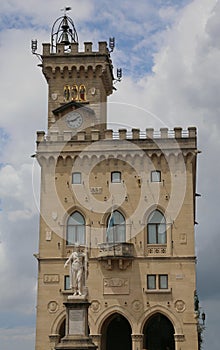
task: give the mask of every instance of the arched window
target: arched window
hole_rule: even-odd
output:
[[[166,244],[166,221],[164,215],[158,210],[154,210],[150,215],[148,219],[147,228],[147,243],[150,244]]]
[[[118,211],[116,210],[111,213],[108,219],[107,226],[106,238],[107,242],[113,242],[111,243],[120,242],[125,242],[126,240],[126,232],[125,219],[123,215]]]
[[[67,245],[72,245],[77,243],[80,244],[84,245],[85,243],[85,222],[84,218],[79,212],[75,211],[68,219],[67,224]]]

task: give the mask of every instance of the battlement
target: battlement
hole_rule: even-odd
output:
[[[86,141],[113,140],[124,140],[145,141],[143,140],[151,141],[166,140],[177,139],[179,143],[182,139],[184,141],[188,139],[194,140],[194,144],[196,145],[196,135],[197,131],[195,127],[189,127],[185,130],[180,127],[175,127],[172,131],[167,128],[161,128],[158,132],[152,128],[148,128],[144,131],[140,131],[140,129],[134,129],[130,130],[124,129],[120,129],[117,131],[113,131],[112,129],[108,129],[103,132],[94,129],[88,132],[84,130],[76,133],[72,131],[64,131],[61,133],[57,130],[52,130],[47,134],[43,131],[37,131],[37,143],[46,142],[66,142],[70,141],[74,142],[79,141],[81,142]]]
[[[100,55],[108,55],[109,51],[107,47],[107,42],[103,41],[98,43],[98,51],[92,51],[93,42],[84,42],[84,51],[79,51],[79,44],[75,42],[70,44],[68,50],[66,50],[66,45],[62,43],[58,43],[56,46],[56,53],[52,52],[52,48],[50,43],[43,43],[43,56],[58,56],[63,55],[68,56],[79,55],[77,56],[88,55],[95,55],[93,56]]]

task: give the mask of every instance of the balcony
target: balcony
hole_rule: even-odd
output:
[[[133,259],[134,255],[134,247],[132,243],[120,242],[122,243],[105,243],[99,244],[98,248],[99,246],[98,260],[102,262],[105,268],[110,270],[113,269],[114,264],[118,264],[119,269],[125,270],[131,263]]]

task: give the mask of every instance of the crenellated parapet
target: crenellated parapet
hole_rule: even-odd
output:
[[[80,131],[74,134],[72,131],[65,131],[61,133],[55,130],[51,131],[46,135],[44,131],[37,131],[37,149],[38,161],[41,158],[47,161],[57,162],[58,158],[65,164],[72,163],[76,157],[82,158],[82,161],[95,157],[99,159],[103,158],[103,149],[105,150],[104,155],[104,159],[119,159],[127,161],[129,157],[134,164],[137,158],[141,161],[146,155],[151,159],[155,158],[155,162],[164,157],[177,159],[179,157],[185,157],[190,163],[198,152],[197,147],[196,127],[189,127],[187,130],[177,127],[172,130],[161,128],[159,131],[149,128],[144,131],[137,129],[128,130],[122,129],[115,131],[108,129],[103,132],[98,130]]]
[[[192,142],[194,147],[196,147],[197,131],[196,127],[188,127],[188,129],[183,129],[180,127],[176,127],[170,131],[168,128],[161,128],[159,131],[152,128],[148,128],[143,131],[139,129],[134,129],[130,130],[124,129],[119,129],[117,132],[112,129],[106,129],[103,133],[99,130],[79,131],[77,133],[73,131],[64,131],[60,132],[57,130],[52,130],[47,134],[43,131],[37,131],[37,143],[42,142],[53,141],[51,142],[68,141],[74,142],[77,141],[88,141],[111,140],[118,140],[147,141],[149,142],[163,140],[170,140],[174,139],[180,141],[187,141],[187,145],[189,145],[189,140]]]

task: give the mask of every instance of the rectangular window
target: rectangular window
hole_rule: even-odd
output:
[[[65,277],[64,275],[64,290],[69,290],[70,288],[70,276],[66,275]]]
[[[168,289],[168,275],[159,275],[159,289]]]
[[[76,172],[72,173],[72,184],[81,184],[81,173],[79,172]]]
[[[161,172],[159,171],[151,171],[151,182],[161,182]]]
[[[156,289],[156,275],[147,275],[147,289],[152,289],[150,290]]]
[[[150,274],[148,275],[147,276],[147,289],[150,290],[168,290],[168,275],[166,274],[157,275],[155,274]]]
[[[111,182],[114,183],[120,183],[121,181],[121,172],[112,172],[111,175]]]

